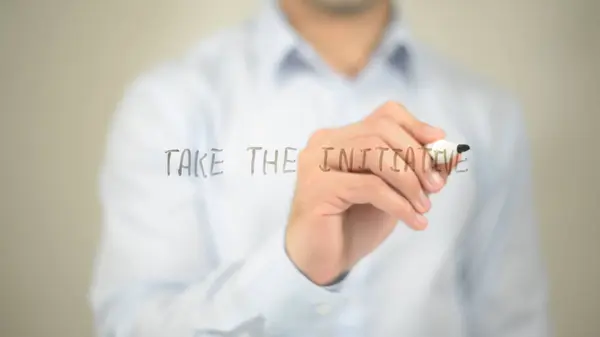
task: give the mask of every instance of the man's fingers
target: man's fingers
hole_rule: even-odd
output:
[[[431,208],[430,202],[421,184],[412,167],[401,158],[399,154],[394,152],[384,140],[376,136],[360,137],[349,141],[338,147],[332,149],[327,155],[327,165],[333,170],[359,173],[360,172],[369,172],[381,178],[409,201],[418,212],[425,213]]]
[[[390,101],[377,108],[374,113],[367,118],[373,118],[386,117],[390,118],[405,129],[409,133],[421,144],[427,144],[444,138],[445,134],[443,130],[432,126],[417,119],[401,104],[396,102]]]
[[[400,161],[401,166],[407,164],[411,168],[423,187],[429,192],[438,192],[443,186],[443,181],[437,171],[433,169],[433,162],[428,150],[426,149],[393,118],[384,114],[371,116],[360,122],[355,123],[335,129],[316,131],[308,145],[314,148],[320,147],[322,162],[327,162],[330,167],[354,172],[371,168],[378,165],[367,166],[361,164],[361,158],[367,158],[380,157],[378,171],[382,171],[382,159],[384,154],[380,151],[388,151],[385,156],[393,159],[393,166],[397,168],[396,161]],[[384,142],[380,144],[364,143],[364,139],[371,139],[375,137],[382,138]],[[350,169],[348,162],[357,163]],[[389,172],[390,164],[384,167]],[[414,120],[413,116],[407,115],[409,119]],[[395,186],[394,179],[390,182]],[[409,123],[421,123],[417,121]]]
[[[365,124],[365,127],[371,129],[373,133],[380,135],[394,150],[399,152],[400,157],[411,167],[425,189],[430,192],[435,192],[443,187],[443,181],[436,170],[432,169],[434,164],[428,150],[389,117],[374,119]]]
[[[334,193],[344,201],[350,204],[370,204],[384,212],[402,221],[415,230],[424,230],[427,226],[427,219],[422,215],[416,212],[410,203],[393,189],[383,180],[379,177],[371,174],[367,174],[343,172],[332,172],[331,180],[336,191]]]

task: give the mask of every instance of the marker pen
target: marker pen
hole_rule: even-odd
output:
[[[436,164],[440,165],[449,163],[453,157],[459,154],[466,152],[470,150],[470,146],[466,144],[458,144],[444,140],[440,140],[430,144],[425,145],[425,147]]]

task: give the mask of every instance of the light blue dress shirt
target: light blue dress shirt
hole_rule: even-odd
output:
[[[529,151],[521,112],[510,96],[445,60],[415,40],[397,16],[392,22],[382,43],[358,78],[350,79],[333,72],[289,26],[273,0],[254,19],[205,39],[185,56],[142,75],[131,85],[119,106],[110,129],[101,179],[103,230],[91,296],[99,337],[206,337],[210,336],[449,337],[537,337],[550,335],[547,317],[547,284],[540,254],[531,191]],[[295,181],[295,158],[314,130],[341,126],[361,119],[388,100],[401,102],[420,119],[445,130],[450,141],[469,143],[473,147],[441,193],[433,195],[428,230],[416,233],[400,222],[389,238],[354,268],[343,282],[332,288],[318,287],[303,276],[284,253],[283,235]]]

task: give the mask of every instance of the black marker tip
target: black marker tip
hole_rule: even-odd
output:
[[[457,147],[457,151],[459,154],[462,153],[466,152],[470,150],[470,146],[466,144],[459,144]]]

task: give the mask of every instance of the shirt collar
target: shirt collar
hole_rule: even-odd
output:
[[[411,59],[414,55],[411,51],[411,35],[400,10],[395,6],[392,11],[390,20],[386,29],[385,34],[380,45],[375,53],[374,57],[380,57],[386,60],[391,66],[405,75],[409,75]]]
[[[258,18],[256,34],[257,51],[261,72],[270,79],[275,78],[285,71],[311,67],[303,61],[301,51],[305,42],[288,22],[280,7],[278,0],[267,0]],[[394,7],[392,11],[392,15],[383,39],[373,56],[382,58],[394,69],[399,71],[408,78],[410,74],[411,56],[411,34],[398,8]]]
[[[279,71],[284,66],[290,55],[294,55],[302,40],[288,22],[279,6],[279,1],[275,0],[267,0],[258,18],[256,37],[257,54],[261,71],[266,76],[271,77],[276,76]]]

